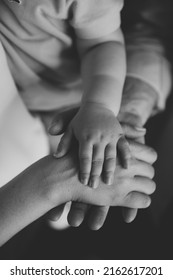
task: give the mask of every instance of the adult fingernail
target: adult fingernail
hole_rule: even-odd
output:
[[[128,161],[127,160],[123,163],[123,167],[126,169],[128,169]]]
[[[51,124],[48,128],[48,132],[51,133],[56,133],[57,129],[57,125],[55,124]]]
[[[58,158],[61,156],[59,153],[55,152],[54,154],[53,152],[53,157]]]
[[[57,149],[57,151],[52,155],[57,158],[58,158],[62,156],[63,155],[62,150],[62,149],[59,145]]]
[[[140,127],[135,126],[135,128],[134,126],[135,130],[139,131],[140,132],[146,132],[146,128]]]

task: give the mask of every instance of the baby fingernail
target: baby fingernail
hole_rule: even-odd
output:
[[[112,177],[107,177],[105,181],[105,182],[107,185],[111,185],[113,182],[113,177],[111,176]]]
[[[81,178],[80,180],[82,184],[87,185],[88,185],[88,179],[86,178]]]
[[[94,189],[96,189],[98,186],[98,180],[94,179],[94,180],[91,179],[89,183],[89,186]]]

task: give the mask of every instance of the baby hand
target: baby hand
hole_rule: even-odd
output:
[[[135,125],[137,127],[143,127],[146,123],[149,118],[152,115],[157,103],[158,95],[156,91],[149,85],[145,82],[137,78],[131,77],[127,77],[125,82],[120,111],[119,114],[119,119],[122,119],[122,121],[127,123],[131,125]]]
[[[106,184],[110,185],[113,181],[116,165],[117,147],[120,154],[121,161],[124,168],[127,168],[130,156],[130,152],[129,145],[125,138],[120,124],[118,120],[115,116],[113,112],[96,103],[87,103],[81,107],[77,114],[71,122],[66,131],[61,139],[56,155],[60,157],[66,154],[69,149],[73,134],[79,143],[79,151],[80,173],[80,180],[83,184],[88,185],[88,183],[91,187],[96,188],[99,182],[99,178],[103,170],[103,179]]]

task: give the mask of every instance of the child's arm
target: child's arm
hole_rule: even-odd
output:
[[[101,183],[99,188],[95,190],[88,187],[84,187],[78,180],[77,169],[78,166],[75,152],[74,154],[70,153],[67,156],[57,160],[51,156],[48,156],[35,163],[0,189],[0,245],[2,245],[18,232],[32,222],[48,212],[55,207],[69,201],[78,201],[91,204],[100,205],[108,205],[144,208],[148,207],[150,203],[150,198],[148,197],[155,189],[152,179],[154,172],[150,164],[133,159],[129,170],[122,169],[120,165],[117,169],[115,176],[114,184],[108,187],[103,183]],[[136,180],[133,174],[141,176],[141,180]],[[145,185],[143,183],[143,176],[148,178]]]
[[[172,77],[170,61],[168,55],[170,50],[169,49],[170,37],[169,28],[165,28],[170,25],[165,23],[169,23],[169,14],[165,5],[159,0],[156,7],[156,1],[148,1],[145,3],[141,1],[139,6],[138,0],[134,0],[134,6],[132,6],[130,2],[125,5],[122,15],[123,29],[126,43],[127,61],[127,77],[124,92],[122,114],[126,111],[131,114],[133,113],[139,121],[139,125],[143,126],[152,115],[164,109],[168,95],[169,95],[172,85]]]
[[[143,126],[151,115],[152,115],[157,101],[157,93],[151,86],[137,78],[133,78],[127,77],[125,84],[124,89],[121,106],[118,118],[124,127],[131,125],[132,130],[135,129],[139,131],[139,135],[138,136],[133,133],[128,136],[136,141],[141,143],[145,143],[145,135],[140,135],[140,133],[147,131]],[[123,216],[125,221],[129,223],[133,221],[137,214],[137,209],[133,209],[123,208]]]
[[[165,13],[166,10],[164,5],[161,0],[156,6],[156,1],[148,1],[145,3],[141,1],[139,6],[138,0],[135,0],[133,7],[129,1],[126,4],[122,14],[122,19],[126,44],[127,54],[127,74],[119,117],[119,120],[125,124],[138,127],[139,129],[143,127],[151,116],[165,108],[166,100],[169,94],[172,84],[172,79],[170,63],[167,57],[167,49],[169,44],[166,44],[166,37],[167,31],[165,22],[169,13]],[[129,211],[125,210],[125,220],[130,221],[136,217],[136,210],[131,210]],[[141,141],[140,137],[137,141]]]
[[[92,103],[97,104],[101,106],[106,109],[111,110],[117,117],[119,110],[121,101],[122,93],[126,71],[125,51],[123,35],[120,29],[119,29],[114,32],[102,38],[90,40],[83,39],[77,38],[77,44],[79,52],[81,59],[81,69],[83,81],[84,92],[81,106],[87,106],[86,102],[87,103]]]
[[[154,88],[150,85],[138,78],[132,77],[127,77],[126,80],[125,84],[124,89],[121,106],[118,118],[120,122],[130,125],[134,127],[141,128],[145,125],[148,119],[152,116],[156,106],[158,97],[158,94]]]
[[[72,121],[61,140],[58,151],[58,156],[64,155],[68,149],[72,135],[76,137],[79,142],[80,174],[81,182],[87,185],[88,181],[91,186],[95,187],[98,185],[99,177],[102,172],[104,165],[104,179],[105,183],[110,184],[113,178],[116,163],[117,143],[122,156],[122,163],[124,167],[127,167],[127,162],[130,155],[128,144],[123,136],[123,132],[117,118],[119,110],[125,75],[125,56],[123,38],[120,29],[102,38],[89,40],[77,38],[77,43],[81,59],[81,68],[84,92],[80,109],[77,115]]]
[[[81,103],[81,107],[77,116],[72,121],[64,135],[60,143],[57,155],[61,156],[65,154],[69,148],[72,136],[76,137],[80,145],[79,151],[80,165],[80,180],[85,184],[89,184],[94,187],[98,185],[99,178],[104,166],[104,179],[107,184],[111,182],[115,169],[117,146],[117,142],[122,155],[122,165],[127,168],[127,162],[130,155],[128,144],[125,139],[120,125],[117,119],[117,115],[119,110],[126,70],[125,55],[123,36],[120,27],[120,12],[123,6],[123,0],[115,1],[110,0],[90,1],[91,0],[82,1],[76,0],[71,2],[70,18],[70,22],[76,34],[76,43],[81,62],[81,72],[83,84],[83,97]],[[112,127],[112,122],[115,125]]]

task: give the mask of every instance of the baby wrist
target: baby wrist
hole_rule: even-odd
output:
[[[87,108],[89,105],[91,109],[91,107],[93,107],[93,111],[97,106],[97,108],[109,110],[111,112],[117,117],[119,112],[119,108],[118,108],[111,106],[108,105],[104,103],[96,101],[91,100],[93,101],[91,101],[87,100],[89,101],[82,102],[81,107],[80,105],[81,110],[83,108]]]
[[[154,88],[153,88],[145,82],[141,81],[140,79],[127,77],[122,98],[121,111],[125,112],[132,113],[139,116],[143,119],[143,122],[147,122],[146,121],[153,113],[155,107],[156,107],[158,99],[158,94],[155,90]]]

